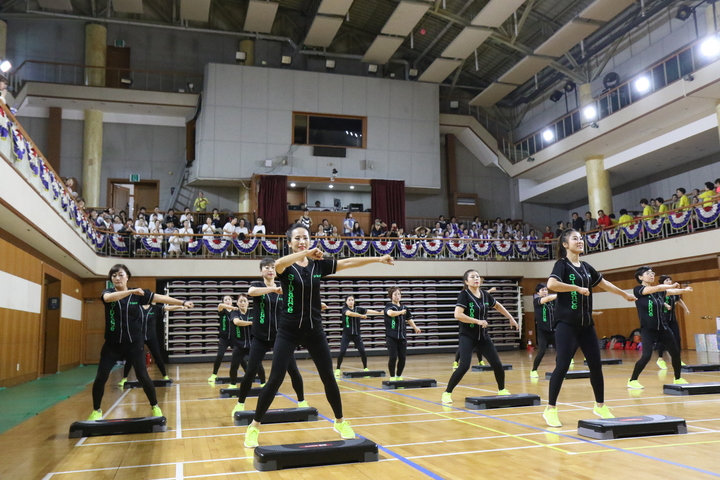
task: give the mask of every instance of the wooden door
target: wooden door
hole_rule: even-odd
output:
[[[112,88],[130,88],[130,84],[121,82],[122,78],[131,79],[133,75],[129,72],[130,64],[130,48],[122,47],[107,46],[106,55],[106,67],[105,86]]]
[[[155,206],[159,206],[159,186],[157,181],[150,182],[142,182],[134,184],[134,197],[135,211],[138,212],[141,207],[145,207],[148,212],[152,212]]]
[[[718,279],[706,279],[699,281],[695,281],[691,283],[694,292],[684,294],[682,298],[690,311],[690,315],[685,315],[684,311],[678,305],[678,319],[680,324],[683,348],[692,349],[696,349],[695,340],[695,334],[703,333],[704,334],[717,332],[715,317],[720,315],[720,296],[718,296]]]
[[[128,188],[117,185],[113,185],[112,200],[111,206],[114,208],[116,213],[123,211],[128,212],[130,195],[130,189]]]
[[[306,202],[306,189],[294,189],[288,188],[287,193],[287,202],[291,205],[299,205]]]
[[[61,281],[49,275],[45,275],[43,294],[43,308],[42,306],[44,327],[43,354],[42,374],[54,374],[58,372],[59,358],[60,324],[60,319],[61,313],[60,309],[49,310],[49,298],[61,298]]]

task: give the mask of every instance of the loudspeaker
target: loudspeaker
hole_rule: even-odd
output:
[[[313,146],[313,156],[323,157],[327,157],[346,158],[346,149],[341,147],[333,147],[317,146]]]

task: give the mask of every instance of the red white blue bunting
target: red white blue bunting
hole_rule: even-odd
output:
[[[144,248],[148,251],[152,253],[162,253],[162,237],[152,236],[143,236],[142,240],[142,244]]]
[[[315,239],[311,239],[310,248],[311,249],[317,248],[319,244],[319,242],[317,238],[313,238]]]
[[[39,162],[39,158],[37,152],[34,148],[28,147],[28,156],[27,154],[29,164],[31,171],[34,176],[38,176],[40,172]]]
[[[278,241],[274,239],[273,240],[264,238],[262,241],[262,244],[265,250],[270,254],[276,254],[279,252]]]
[[[63,193],[61,199],[61,206],[63,210],[63,211],[67,212],[68,211],[69,203],[69,199],[67,194],[65,193]]]
[[[390,254],[395,247],[395,241],[391,240],[377,240],[372,242],[374,250],[381,255]]]
[[[494,241],[494,248],[497,253],[502,256],[508,256],[513,253],[513,243],[508,241]]]
[[[214,254],[221,254],[228,250],[231,241],[219,239],[206,240],[208,239],[203,239],[203,243],[210,252]]]
[[[40,177],[43,188],[47,191],[49,191],[50,187],[51,180],[50,173],[44,160],[40,157]]]
[[[684,211],[679,211],[672,214],[668,217],[671,227],[675,229],[679,229],[683,228],[689,224],[691,217],[691,210],[682,210]]]
[[[398,246],[401,255],[405,258],[414,258],[418,252],[419,242],[414,242],[406,244],[400,243]]]
[[[27,151],[27,144],[22,134],[19,129],[12,127],[13,141],[13,153],[14,151],[16,161],[21,161],[25,158]]]
[[[720,208],[718,203],[714,203],[713,205],[709,206],[697,207],[696,210],[698,220],[704,224],[708,224],[713,222],[717,219],[720,214]]]
[[[9,134],[12,123],[7,116],[4,110],[0,109],[0,139],[5,140],[9,137]]]
[[[607,230],[605,231],[605,235],[606,241],[610,244],[615,244],[619,238],[620,236],[620,230],[616,228],[612,228],[614,229]]]
[[[192,254],[196,253],[201,250],[202,245],[202,241],[197,239],[197,237],[193,237],[192,236],[193,240],[187,244],[187,249],[188,253],[192,253]]]
[[[585,237],[587,243],[590,248],[597,248],[599,245],[601,241],[602,237],[602,233],[598,231],[588,234],[586,234]]]
[[[237,238],[233,238],[233,243],[240,253],[245,254],[250,254],[256,249],[260,242],[258,237],[246,237],[245,239],[241,240]]]
[[[94,234],[96,235],[95,240],[94,242],[97,249],[100,250],[105,246],[107,239],[107,235],[101,234],[97,232]]]
[[[643,221],[645,229],[649,234],[653,235],[657,235],[662,232],[662,228],[667,218],[661,215],[660,217],[654,217],[650,219]]]
[[[536,242],[533,244],[533,248],[536,254],[540,257],[544,257],[549,255],[550,245],[549,243],[543,242]]]
[[[437,255],[441,253],[444,245],[444,241],[437,239],[426,239],[422,241],[423,248],[429,255]]]
[[[489,255],[492,251],[492,244],[487,241],[478,241],[471,244],[473,251],[477,254],[481,256],[485,256]]]
[[[340,252],[344,244],[344,240],[329,238],[324,238],[320,240],[320,244],[323,250],[328,253],[335,254]]]
[[[123,253],[128,252],[128,247],[126,243],[125,238],[119,235],[115,234],[110,236],[110,244],[113,249],[118,252]]]
[[[467,245],[465,242],[458,240],[448,240],[446,244],[450,253],[455,256],[461,256],[465,254],[467,250]]]
[[[640,234],[642,230],[641,226],[641,222],[631,224],[621,227],[620,227],[628,239],[633,240],[637,238]]]
[[[532,247],[531,242],[526,241],[522,241],[515,244],[515,248],[519,255],[525,256],[529,255],[532,250]]]
[[[353,253],[357,255],[361,255],[366,253],[370,247],[370,243],[366,240],[358,239],[353,240],[346,240],[346,244],[348,245],[349,250]]]

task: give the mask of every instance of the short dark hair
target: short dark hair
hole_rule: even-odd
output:
[[[598,209],[598,214],[603,213],[604,214],[605,213],[604,210],[600,209],[599,211]]]
[[[643,281],[639,278],[648,271],[652,270],[652,268],[648,266],[641,266],[636,270],[635,275],[636,280],[640,285]]]
[[[680,191],[683,194],[687,193],[686,192],[685,188],[680,187],[676,189],[676,191]]]
[[[588,211],[584,213],[586,214],[584,215],[591,215],[592,216],[591,212],[589,211]]]
[[[627,210],[623,208],[623,209],[619,210],[621,211],[619,212],[621,216],[623,215],[627,215],[628,213],[628,211]]]
[[[266,266],[274,265],[276,260],[270,257],[266,257],[262,259],[260,263],[260,268],[261,270]]]
[[[572,212],[572,215],[578,215],[579,216],[578,212]]]
[[[641,204],[648,204],[648,199],[646,198],[642,198],[640,201]]]
[[[132,277],[131,273],[126,265],[122,264],[115,264],[110,270],[108,276],[108,280],[112,280],[113,275],[121,270],[124,270],[128,277],[128,279]]]
[[[710,182],[705,182],[705,187],[709,190],[713,190],[714,188],[714,184]]]
[[[310,233],[308,227],[301,223],[296,223],[292,225],[291,225],[286,234],[286,236],[289,243],[291,240],[292,232],[297,229],[301,228],[307,231],[309,237]]]
[[[388,295],[392,300],[392,295],[393,295],[395,291],[400,291],[401,289],[400,287],[396,285],[397,286],[393,286],[388,289]]]
[[[535,288],[535,293],[537,293],[542,289],[547,288],[547,286],[546,284],[541,282],[542,283],[538,283]]]
[[[670,279],[671,281],[672,279],[672,277],[670,275],[664,274],[659,277],[659,282],[660,284],[664,284],[666,280]]]
[[[657,197],[656,200],[658,203],[663,204],[665,201],[663,197]]]

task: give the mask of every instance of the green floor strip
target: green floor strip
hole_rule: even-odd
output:
[[[62,401],[84,390],[87,384],[94,380],[97,370],[97,365],[82,366],[12,387],[0,390],[0,434]]]

